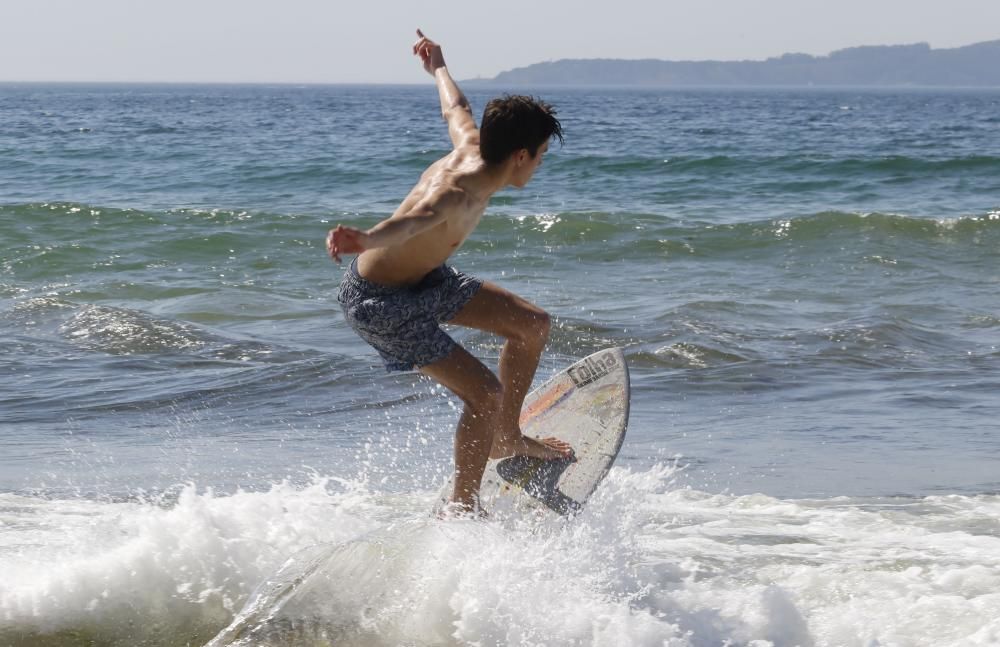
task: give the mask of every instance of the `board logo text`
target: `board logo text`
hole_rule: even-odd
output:
[[[609,352],[595,358],[589,357],[582,362],[572,367],[567,371],[574,384],[578,387],[582,387],[592,383],[611,373],[617,366],[618,362],[613,352]]]

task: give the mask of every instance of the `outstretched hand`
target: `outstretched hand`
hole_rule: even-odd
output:
[[[440,45],[426,37],[420,29],[417,29],[418,40],[413,44],[413,53],[421,58],[424,68],[429,74],[434,75],[435,70],[441,67],[445,67],[445,63]]]
[[[330,230],[326,238],[326,246],[328,253],[337,263],[341,262],[340,254],[355,254],[363,252],[367,249],[368,235],[364,232],[355,228],[342,225],[337,225],[337,227]]]

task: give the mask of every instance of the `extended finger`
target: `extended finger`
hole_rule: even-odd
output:
[[[413,48],[414,54],[424,45],[431,42],[428,38],[424,36],[418,31],[420,34],[420,38],[414,43]]]

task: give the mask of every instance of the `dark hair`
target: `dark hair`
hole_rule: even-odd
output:
[[[562,143],[563,135],[561,124],[555,116],[556,112],[551,105],[529,96],[517,95],[507,95],[492,100],[486,105],[480,127],[480,155],[487,164],[498,164],[504,162],[513,152],[526,148],[533,158],[543,143],[554,137]]]

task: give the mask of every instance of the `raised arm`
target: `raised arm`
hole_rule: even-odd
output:
[[[435,78],[441,104],[442,114],[448,124],[450,137],[454,147],[478,142],[478,130],[468,101],[451,76],[446,66],[440,45],[430,40],[418,28],[417,33],[419,38],[413,46],[413,52],[421,58],[425,70]]]

